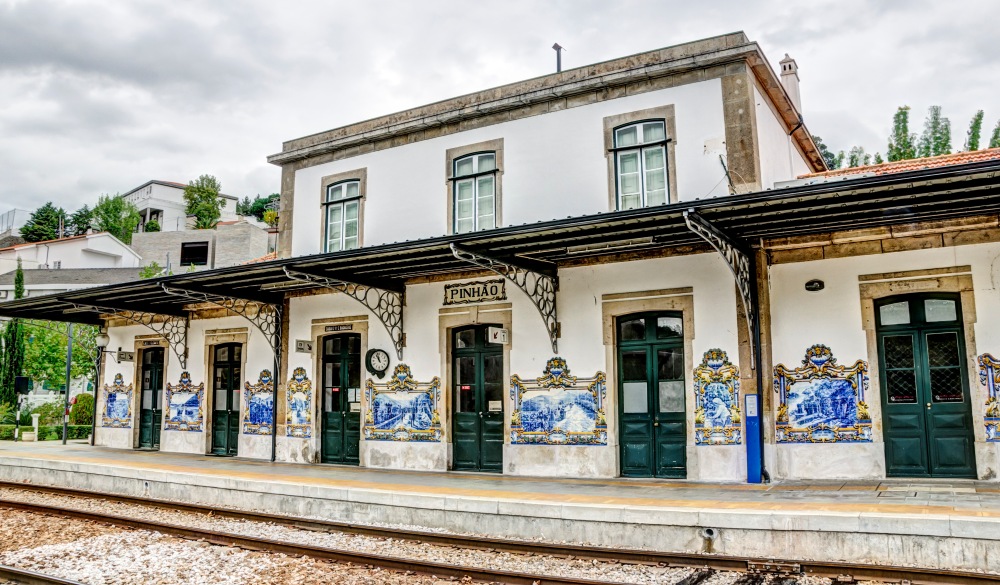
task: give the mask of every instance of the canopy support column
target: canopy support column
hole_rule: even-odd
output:
[[[687,227],[713,247],[725,260],[735,279],[745,316],[750,347],[751,368],[756,374],[756,393],[744,395],[744,419],[746,427],[745,438],[747,457],[747,483],[760,483],[763,478],[769,477],[765,468],[763,445],[763,428],[760,421],[764,388],[764,373],[758,365],[761,361],[761,348],[760,311],[758,302],[755,258],[748,246],[737,238],[725,233],[693,210],[688,208],[683,214]]]
[[[557,318],[556,291],[558,290],[558,277],[555,265],[530,268],[504,260],[496,259],[450,244],[454,257],[494,272],[510,281],[527,295],[539,312],[549,336],[553,354],[558,355],[558,339],[560,335],[560,325]]]
[[[162,288],[167,294],[184,298],[196,303],[209,303],[235,313],[251,323],[264,335],[272,349],[274,359],[272,381],[273,394],[272,399],[272,420],[271,431],[272,443],[271,462],[276,461],[276,451],[279,375],[281,347],[282,305],[192,290],[172,288],[162,283]]]
[[[352,282],[331,276],[305,272],[300,269],[283,268],[287,277],[294,280],[324,287],[345,294],[363,305],[375,315],[387,330],[395,347],[398,360],[402,361],[405,342],[405,335],[403,329],[403,307],[405,303],[405,290],[396,291]]]

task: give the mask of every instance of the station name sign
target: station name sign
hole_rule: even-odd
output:
[[[445,285],[444,292],[444,305],[466,304],[495,301],[503,301],[507,299],[504,278],[492,280]]]

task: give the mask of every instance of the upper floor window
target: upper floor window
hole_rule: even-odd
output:
[[[614,138],[614,145],[616,160],[616,178],[619,210],[663,204],[668,202],[667,138],[664,120],[637,123],[615,129]]]
[[[495,152],[485,152],[462,157],[454,160],[453,182],[454,204],[454,233],[463,233],[496,228],[496,201],[497,165]]]
[[[332,252],[359,248],[361,192],[361,180],[348,180],[327,186],[324,202],[325,232],[324,241],[324,252]]]
[[[209,252],[209,242],[190,242],[181,244],[180,265],[187,266],[193,265],[198,266],[204,266],[208,264]]]

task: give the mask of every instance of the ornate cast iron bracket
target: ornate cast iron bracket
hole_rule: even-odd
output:
[[[553,270],[551,275],[516,265],[506,261],[494,259],[475,252],[463,249],[451,243],[451,250],[456,258],[476,265],[494,272],[506,278],[523,291],[533,303],[541,316],[549,336],[552,349],[554,355],[558,355],[557,342],[559,335],[559,324],[557,318],[556,293],[558,289],[558,277]]]
[[[403,313],[402,309],[405,301],[405,293],[387,290],[372,286],[367,286],[330,277],[297,271],[285,267],[284,271],[287,277],[293,280],[317,285],[346,294],[366,307],[378,318],[388,332],[395,347],[398,359],[402,361],[405,342],[403,330]]]
[[[144,326],[166,341],[178,359],[182,370],[187,369],[189,318],[169,315],[162,315],[126,309],[118,309],[96,305],[73,303],[75,308],[109,314],[122,318],[132,323]],[[165,320],[158,321],[156,317],[165,317]]]
[[[717,228],[691,209],[682,212],[688,228],[708,243],[723,257],[734,276],[740,294],[748,329],[748,335],[750,346],[751,369],[756,369],[755,336],[755,322],[757,310],[752,288],[754,284],[751,275],[751,260],[748,252],[732,238]]]
[[[228,310],[241,316],[255,326],[268,340],[274,354],[278,355],[280,348],[281,307],[277,305],[211,293],[181,289],[171,288],[164,284],[160,284],[166,294],[184,298],[196,303],[209,303]]]

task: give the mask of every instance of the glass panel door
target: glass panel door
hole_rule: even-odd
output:
[[[502,345],[487,343],[487,324],[456,330],[452,335],[453,469],[460,470],[501,472],[503,463],[504,421],[504,370]]]
[[[162,348],[141,349],[140,393],[139,448],[155,449],[159,447],[162,416],[164,352]]]
[[[236,455],[238,451],[239,423],[242,345],[235,343],[214,345],[213,356],[212,401],[212,454],[231,456]]]
[[[323,338],[321,345],[323,349],[321,365],[321,433],[322,437],[321,462],[328,463],[359,464],[360,425],[361,347],[360,334],[338,334]]]

